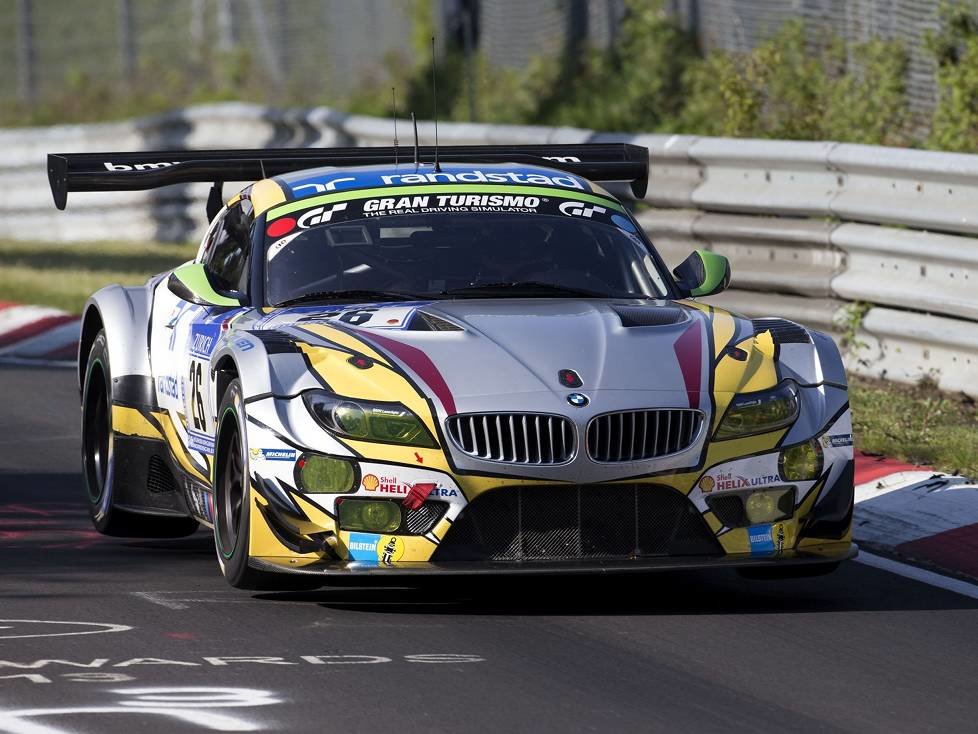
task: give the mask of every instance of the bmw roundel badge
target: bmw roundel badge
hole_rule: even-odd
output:
[[[568,403],[576,407],[586,407],[589,403],[589,398],[585,395],[581,393],[572,393],[567,396]]]

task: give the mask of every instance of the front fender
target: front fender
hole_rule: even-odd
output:
[[[154,281],[150,280],[145,286],[127,287],[112,285],[102,288],[89,298],[83,310],[82,330],[79,348],[79,385],[83,382],[89,347],[97,332],[100,323],[106,334],[112,374],[112,399],[148,405],[156,404],[149,355],[148,339],[152,309],[152,289]]]

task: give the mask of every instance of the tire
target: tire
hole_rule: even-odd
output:
[[[745,579],[754,580],[784,580],[819,577],[833,573],[839,566],[841,562],[826,562],[792,566],[778,567],[747,567],[737,569],[739,575]]]
[[[184,537],[196,531],[199,525],[192,517],[163,517],[158,515],[142,514],[121,509],[112,504],[117,482],[113,468],[120,457],[117,452],[124,449],[117,446],[112,428],[111,369],[105,333],[103,329],[98,333],[88,354],[82,394],[82,473],[88,510],[95,529],[101,534],[119,537],[162,538]]]
[[[217,414],[218,427],[215,444],[214,523],[214,539],[218,561],[226,580],[234,588],[261,591],[317,589],[323,583],[310,577],[260,571],[249,566],[249,540],[251,508],[250,495],[250,477],[245,470],[248,450],[245,426],[246,417],[240,382],[237,377],[228,384]]]

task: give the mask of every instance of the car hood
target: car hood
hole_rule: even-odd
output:
[[[441,402],[445,414],[478,410],[553,410],[559,404],[566,410],[570,393],[583,393],[591,402],[599,392],[610,410],[619,405],[636,407],[636,399],[649,407],[664,405],[707,409],[711,389],[738,390],[756,368],[758,359],[771,358],[772,353],[757,354],[752,322],[721,310],[687,302],[556,299],[480,299],[326,309],[305,307],[281,312],[266,323],[266,328],[292,327],[323,336],[316,324],[342,330],[398,363],[430,397]],[[728,360],[722,384],[715,384],[714,366],[730,344],[747,341],[742,360]],[[580,377],[580,386],[568,386],[557,377],[560,370],[572,370]]]

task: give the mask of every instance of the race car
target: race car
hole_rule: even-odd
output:
[[[648,181],[649,151],[629,144],[423,147],[409,163],[397,148],[194,151],[50,155],[49,176],[56,204],[64,209],[69,191],[135,190],[188,182],[210,182],[209,227],[194,259],[137,287],[108,286],[93,295],[83,311],[78,361],[83,421],[82,460],[87,503],[96,529],[106,535],[175,537],[212,527],[218,563],[231,586],[250,589],[318,586],[341,574],[548,573],[732,566],[753,577],[824,574],[857,553],[851,537],[854,467],[846,375],[832,338],[782,318],[747,319],[700,300],[725,289],[731,272],[725,257],[698,249],[671,273],[615,189],[643,198]],[[224,203],[225,181],[254,181]]]

